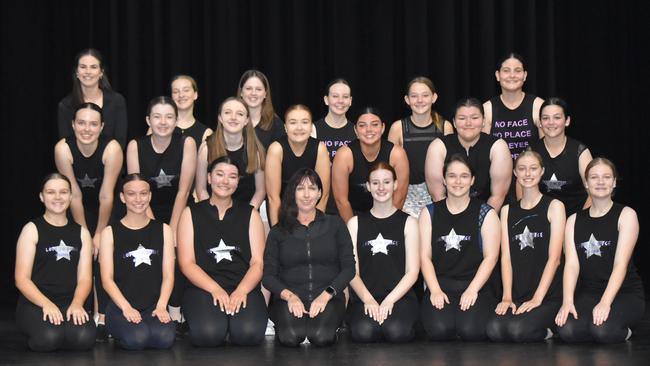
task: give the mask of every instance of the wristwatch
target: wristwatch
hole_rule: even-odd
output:
[[[325,290],[325,292],[329,294],[333,297],[336,296],[337,292],[334,287],[330,286],[328,286]]]

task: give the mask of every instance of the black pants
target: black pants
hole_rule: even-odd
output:
[[[438,341],[451,340],[458,338],[465,341],[479,341],[487,339],[486,328],[487,321],[493,313],[497,302],[489,290],[480,291],[475,304],[465,311],[462,311],[459,304],[462,291],[444,291],[450,301],[450,305],[445,303],[443,309],[439,310],[433,306],[430,300],[430,294],[429,290],[426,291],[420,307],[420,315],[423,327],[428,335],[429,339]]]
[[[418,303],[415,297],[407,296],[394,303],[392,313],[381,325],[369,316],[365,314],[363,302],[355,301],[351,302],[347,310],[347,319],[349,326],[352,340],[356,342],[374,342],[384,340],[394,343],[407,342],[413,339],[414,335],[414,326],[418,317]]]
[[[164,323],[160,322],[158,318],[151,315],[155,306],[140,311],[142,321],[137,324],[129,322],[124,316],[122,312],[113,302],[109,302],[106,308],[106,326],[107,330],[116,340],[120,347],[129,350],[141,350],[146,348],[161,349],[165,349],[169,348],[173,345],[175,338],[175,326],[173,322]]]
[[[567,342],[581,342],[594,341],[600,343],[616,343],[623,342],[627,336],[628,330],[631,327],[642,318],[645,308],[645,302],[642,295],[627,293],[619,293],[611,304],[610,311],[608,318],[602,325],[598,326],[593,324],[593,308],[597,305],[601,298],[601,294],[589,293],[580,293],[575,296],[574,304],[578,315],[578,320],[574,319],[573,315],[569,315],[567,321],[564,326],[558,328],[561,339]]]
[[[169,306],[176,307],[181,307],[184,295],[184,293],[189,286],[190,288],[190,283],[181,271],[177,259],[175,264],[174,283],[172,291],[169,301]]]
[[[260,344],[264,339],[268,316],[266,305],[261,290],[257,289],[250,292],[247,297],[247,306],[234,315],[228,315],[220,310],[219,305],[215,306],[212,295],[206,291],[193,287],[188,287],[185,292],[182,305],[185,317],[188,324],[191,343],[195,346],[202,347],[212,347],[222,345],[229,333],[230,343],[235,345],[250,346]]]
[[[67,308],[66,304],[57,304],[64,318],[64,322],[59,325],[55,325],[47,321],[43,321],[43,313],[42,309],[21,296],[16,309],[16,321],[19,329],[27,335],[28,339],[28,346],[31,350],[39,352],[47,352],[61,349],[68,350],[86,350],[90,349],[94,346],[96,331],[94,322],[91,315],[89,320],[81,325],[76,325],[71,321],[65,320]]]
[[[509,308],[505,315],[498,315],[493,313],[487,325],[487,334],[490,340],[497,342],[539,342],[544,340],[547,335],[547,329],[555,330],[555,317],[561,305],[561,301],[557,300],[544,300],[540,306],[528,312],[514,316]],[[515,304],[521,307],[522,301]]]
[[[340,294],[330,300],[322,313],[318,314],[315,318],[310,318],[308,314],[304,314],[302,318],[296,318],[293,314],[289,312],[287,302],[278,298],[273,298],[270,310],[272,319],[275,325],[276,333],[278,339],[281,344],[285,346],[295,347],[299,345],[307,338],[312,345],[319,346],[325,346],[330,345],[336,342],[336,332],[345,315],[345,300],[344,295]],[[303,301],[307,312],[311,304]]]

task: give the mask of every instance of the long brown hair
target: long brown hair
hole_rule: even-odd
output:
[[[244,144],[247,156],[246,169],[246,173],[253,174],[258,170],[263,170],[265,162],[265,152],[264,148],[256,136],[254,128],[249,120],[242,132]],[[206,139],[206,144],[208,151],[208,164],[220,157],[227,155],[224,133],[223,124],[217,121],[215,132]],[[221,103],[218,113],[220,115],[224,105],[230,101],[236,101],[242,104],[246,111],[246,117],[249,118],[249,109],[245,102],[239,97],[234,96],[226,99]]]
[[[420,83],[426,85],[430,90],[432,94],[436,94],[436,89],[433,83],[429,78],[423,76],[419,76],[414,78],[407,84],[406,93],[407,97],[409,95],[411,86],[416,83]],[[432,120],[436,127],[440,132],[444,131],[444,118],[431,106],[431,114]]]
[[[275,113],[272,102],[270,84],[265,74],[258,70],[251,69],[244,72],[239,80],[236,96],[241,97],[242,90],[245,83],[252,77],[257,77],[262,83],[265,89],[266,95],[262,103],[261,118],[259,124],[260,128],[267,131],[271,129],[273,120]]]

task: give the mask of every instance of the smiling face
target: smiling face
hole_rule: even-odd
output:
[[[329,88],[328,95],[324,97],[324,102],[329,108],[329,112],[335,115],[341,116],[346,114],[350,107],[352,102],[351,90],[349,86],[343,83],[336,83]]]
[[[295,195],[296,205],[299,212],[306,213],[310,213],[314,211],[319,200],[321,196],[321,192],[316,184],[312,182],[307,178],[304,178],[296,187]]]
[[[146,119],[148,124],[151,128],[153,135],[160,137],[166,137],[171,136],[174,131],[175,125],[176,127],[177,117],[174,108],[168,104],[157,104],[152,107],[149,115]]]
[[[77,67],[76,71],[76,75],[82,86],[87,87],[94,87],[98,85],[100,80],[103,75],[103,71],[100,64],[99,60],[95,57],[91,55],[85,55],[80,58]]]
[[[569,126],[570,122],[570,118],[566,117],[563,108],[557,105],[548,105],[543,108],[540,114],[540,120],[541,126],[545,135],[549,137],[554,137],[563,136],[565,133],[565,128]]]
[[[586,187],[589,194],[592,198],[610,198],[616,186],[616,177],[611,167],[603,163],[599,163],[592,166],[586,173]]]
[[[533,187],[538,185],[544,173],[544,169],[538,159],[531,154],[527,154],[518,158],[515,165],[514,172],[518,182],[522,187],[527,188]]]
[[[469,196],[470,189],[474,181],[474,179],[468,166],[463,163],[458,161],[454,161],[449,164],[444,176],[444,184],[446,187],[448,197],[462,197]]]
[[[77,111],[72,126],[77,141],[85,145],[95,143],[98,139],[103,128],[103,124],[101,121],[100,113],[90,108],[84,108]]]
[[[42,191],[39,195],[40,200],[45,204],[46,211],[56,214],[61,214],[65,213],[71,202],[71,189],[69,183],[63,179],[55,178],[47,181],[43,187]]]
[[[404,98],[406,103],[411,109],[414,114],[422,115],[431,113],[431,109],[437,98],[437,94],[432,91],[426,84],[418,82],[414,82],[410,87],[408,93]]]
[[[479,108],[472,106],[462,106],[457,109],[454,119],[454,127],[455,127],[459,138],[467,142],[474,141],[480,134],[484,124],[484,118]]]
[[[191,81],[185,78],[181,77],[172,82],[171,87],[171,96],[177,106],[178,110],[188,110],[193,107],[194,103],[198,97],[198,92],[194,88]]]
[[[149,182],[142,180],[132,180],[123,185],[123,190],[120,194],[120,198],[125,205],[128,212],[131,212],[137,214],[145,214],[151,199],[151,194]]]
[[[505,60],[501,65],[500,69],[495,72],[496,78],[503,90],[510,91],[518,91],[522,89],[527,76],[527,74],[521,61],[513,57],[512,57]]]
[[[261,79],[255,76],[253,76],[246,80],[241,89],[241,96],[242,98],[250,108],[259,108],[266,97],[266,89]]]
[[[245,106],[239,100],[229,100],[222,105],[218,120],[222,125],[226,133],[233,134],[241,134],[243,130],[248,122],[248,112]]]
[[[223,162],[222,162],[215,165],[208,176],[208,182],[211,186],[213,195],[220,198],[224,198],[231,197],[238,187],[239,177],[239,171],[237,166]]]
[[[369,180],[366,184],[368,190],[376,202],[383,202],[392,201],[393,192],[397,189],[397,182],[393,176],[392,172],[386,169],[378,169],[370,172]]]
[[[369,145],[373,144],[377,142],[381,139],[385,127],[383,123],[377,115],[369,113],[360,116],[355,126],[355,130],[357,137],[361,143]]]
[[[303,109],[294,109],[286,115],[285,127],[289,141],[296,143],[304,143],[309,139],[312,127],[312,121],[310,112]]]

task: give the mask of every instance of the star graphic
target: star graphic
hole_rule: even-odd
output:
[[[156,253],[156,251],[151,249],[147,249],[140,243],[137,249],[126,253],[125,256],[126,258],[133,257],[134,267],[136,267],[143,263],[151,266],[151,261],[150,256]]]
[[[543,233],[534,232],[534,233],[529,230],[528,225],[527,227],[526,225],[524,230],[521,234],[515,235],[515,239],[519,240],[520,250],[522,250],[527,247],[533,248],[534,250],[534,240],[532,240],[536,237],[541,237]]]
[[[546,185],[547,191],[548,192],[552,191],[553,190],[561,190],[564,185],[567,184],[567,181],[558,180],[554,172],[552,176],[549,180],[543,180],[544,185]]]
[[[232,257],[230,251],[232,250],[236,250],[237,248],[233,246],[227,246],[223,240],[224,239],[221,239],[218,246],[209,249],[209,252],[213,254],[217,263],[218,263],[223,259],[230,261],[232,261]]]
[[[364,244],[372,246],[371,252],[374,257],[375,254],[382,253],[388,256],[388,246],[393,245],[397,245],[397,242],[393,240],[384,239],[381,233],[379,233],[376,239],[370,240]]]
[[[95,180],[96,182],[98,178],[90,178],[87,173],[86,173],[82,179],[77,178],[78,182],[79,181],[81,188],[95,188]]]
[[[46,252],[56,252],[56,261],[59,261],[61,259],[66,259],[69,261],[71,260],[70,253],[75,250],[76,250],[76,248],[71,246],[66,245],[64,241],[60,239],[60,242],[58,246],[56,246],[50,247],[46,249]]]
[[[440,237],[438,241],[445,241],[445,251],[449,251],[451,249],[455,249],[460,251],[461,249],[460,241],[471,240],[471,236],[461,235],[457,235],[454,229],[452,228],[448,235]]]
[[[157,183],[157,188],[167,187],[171,187],[172,186],[171,181],[177,176],[175,175],[168,175],[163,171],[165,170],[161,169],[158,176],[149,178]]]
[[[610,245],[610,241],[598,241],[592,233],[588,241],[581,243],[580,245],[585,251],[586,257],[588,258],[594,255],[601,257],[601,247]]]

